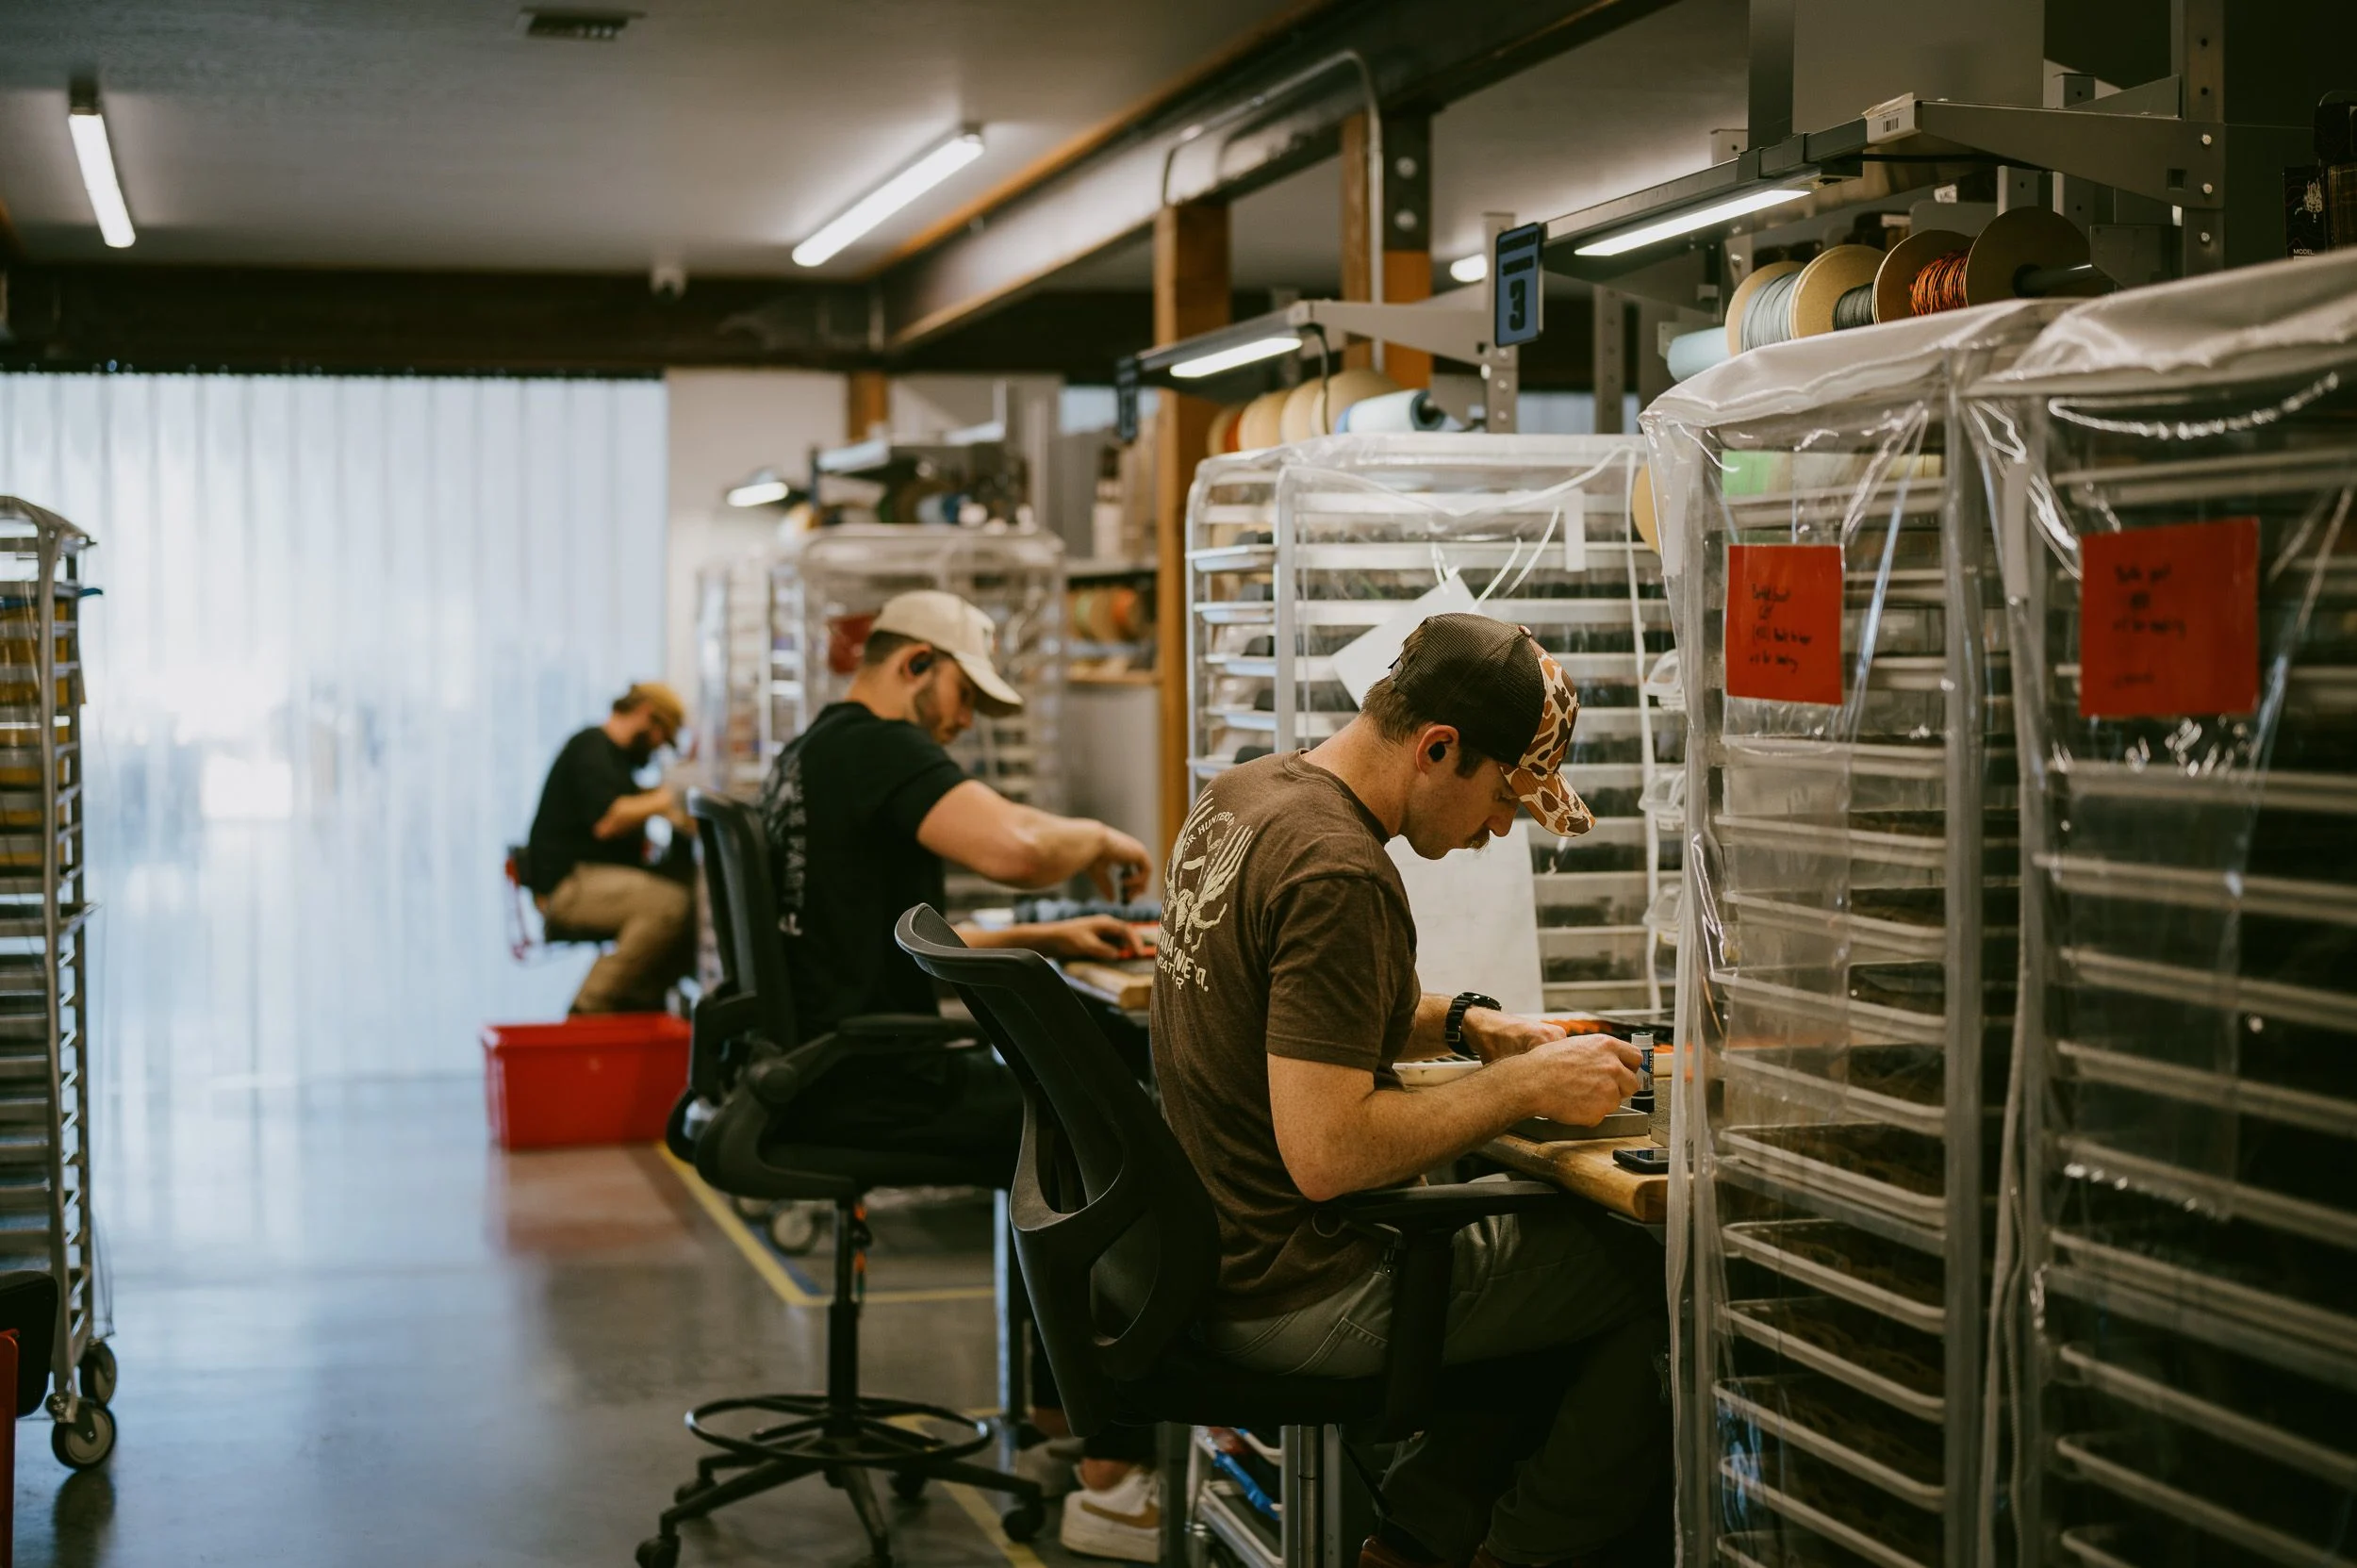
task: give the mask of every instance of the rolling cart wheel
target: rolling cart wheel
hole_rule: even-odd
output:
[[[76,1471],[87,1471],[103,1463],[108,1458],[116,1442],[116,1425],[106,1405],[87,1398],[81,1402],[79,1416],[74,1423],[58,1422],[52,1429],[53,1453],[59,1462]]]
[[[677,1537],[656,1537],[644,1540],[636,1549],[635,1560],[639,1568],[675,1568],[680,1555],[680,1543]]]
[[[923,1494],[928,1479],[922,1473],[901,1471],[892,1474],[890,1484],[895,1494],[903,1500],[915,1501]]]
[[[1010,1541],[1019,1543],[1032,1540],[1044,1526],[1046,1517],[1044,1504],[1037,1501],[1029,1501],[1016,1504],[1000,1516],[1001,1527]]]
[[[778,1206],[770,1216],[768,1229],[771,1241],[781,1252],[794,1256],[807,1255],[816,1245],[819,1230],[816,1205],[788,1202]]]
[[[92,1344],[86,1349],[79,1364],[81,1395],[85,1398],[109,1405],[117,1387],[117,1362],[110,1346],[102,1342]]]

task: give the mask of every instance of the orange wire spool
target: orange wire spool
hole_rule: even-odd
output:
[[[1911,313],[1919,317],[1967,306],[1966,277],[1970,256],[1969,251],[1955,251],[1933,258],[1917,275],[1910,289]]]

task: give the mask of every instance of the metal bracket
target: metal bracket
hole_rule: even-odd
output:
[[[2014,162],[2059,171],[2154,199],[2186,206],[2221,206],[2225,201],[2225,127],[2154,116],[2099,112],[2086,108],[2047,109],[1922,100],[1909,94],[1876,107],[1867,117],[1869,144],[1883,145],[1920,135],[1989,153]]]

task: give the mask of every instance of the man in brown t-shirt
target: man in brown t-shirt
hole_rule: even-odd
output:
[[[1221,773],[1195,802],[1168,864],[1151,1036],[1164,1111],[1219,1211],[1223,1260],[1205,1335],[1221,1355],[1272,1374],[1356,1377],[1379,1371],[1389,1337],[1390,1283],[1373,1242],[1316,1228],[1312,1205],[1343,1194],[1414,1180],[1531,1116],[1593,1125],[1638,1087],[1634,1047],[1422,992],[1414,968],[1415,931],[1405,889],[1385,845],[1395,836],[1429,859],[1505,834],[1521,810],[1561,835],[1586,832],[1592,818],[1560,773],[1578,708],[1570,682],[1525,631],[1478,615],[1445,615],[1423,622],[1350,725],[1310,751],[1265,757]],[[1656,1362],[1667,1335],[1662,1254],[1647,1235],[1581,1204],[1556,1213],[1491,1218],[1458,1233],[1446,1356],[1454,1362],[1576,1345],[1579,1362],[1544,1441],[1526,1451],[1492,1509],[1511,1422],[1453,1421],[1404,1448],[1384,1485],[1389,1518],[1362,1553],[1361,1568],[1615,1562],[1669,1482],[1669,1419]],[[1446,1085],[1408,1095],[1392,1064],[1454,1050],[1491,1064]]]

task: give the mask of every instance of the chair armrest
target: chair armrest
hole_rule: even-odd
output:
[[[878,1029],[874,1034],[841,1027],[784,1053],[767,1056],[746,1068],[744,1083],[757,1100],[771,1110],[781,1110],[843,1060],[853,1055],[868,1057],[940,1052],[951,1040],[970,1037],[971,1026],[944,1032],[939,1026],[951,1020],[930,1020],[924,1015],[876,1015],[846,1021],[849,1025],[878,1023],[903,1015],[931,1032],[923,1033]]]
[[[1563,1190],[1537,1180],[1507,1180],[1385,1189],[1348,1195],[1319,1207],[1316,1215],[1387,1240],[1393,1281],[1392,1312],[1384,1371],[1384,1407],[1377,1436],[1393,1442],[1421,1428],[1433,1403],[1442,1373],[1452,1278],[1454,1235],[1464,1227],[1491,1215],[1539,1211],[1572,1201]]]
[[[1569,1196],[1559,1187],[1541,1181],[1519,1180],[1378,1189],[1345,1195],[1318,1207],[1314,1217],[1363,1231],[1407,1235],[1436,1230],[1452,1232],[1488,1215],[1542,1209],[1565,1201]]]

